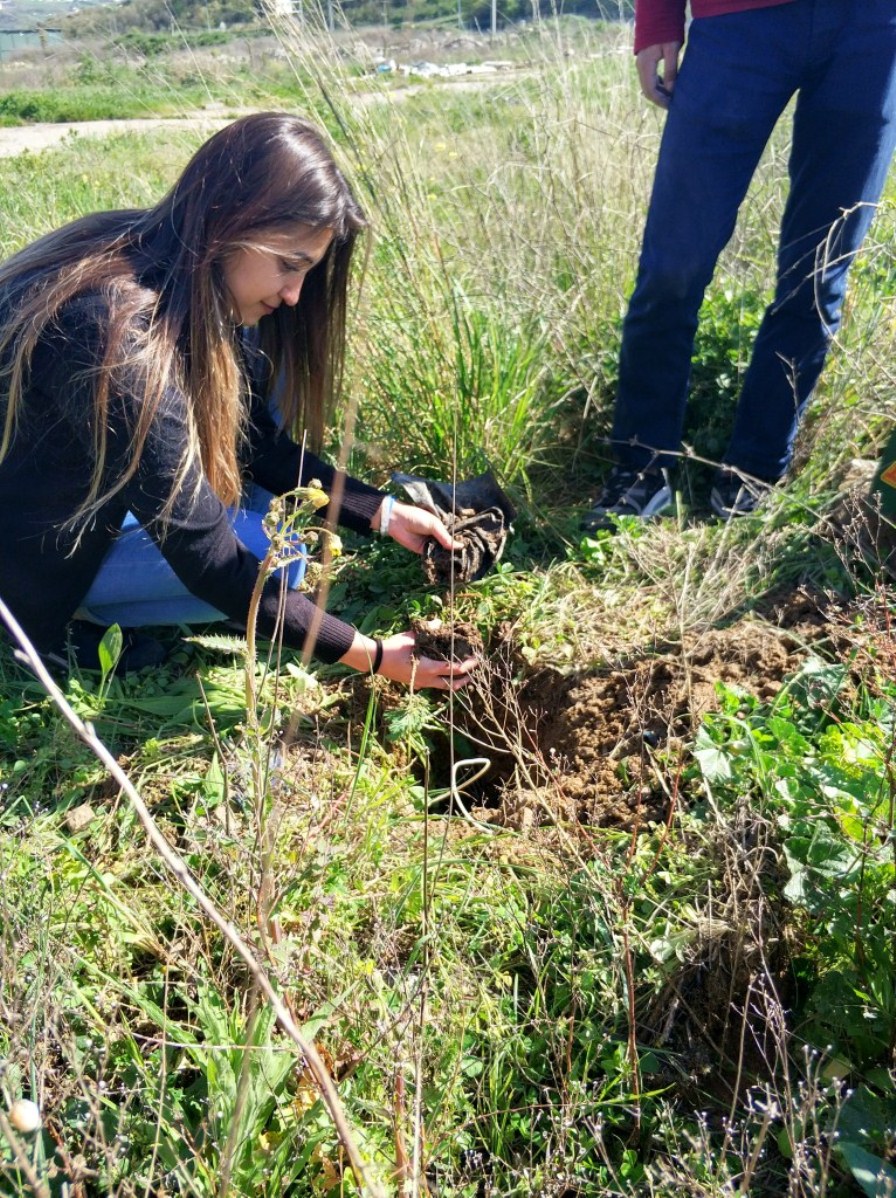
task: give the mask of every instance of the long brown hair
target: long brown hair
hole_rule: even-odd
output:
[[[320,443],[325,416],[343,373],[348,280],[355,241],[366,220],[318,130],[300,118],[279,112],[244,116],[201,145],[169,193],[154,208],[98,213],[78,220],[32,243],[0,266],[0,385],[8,393],[0,446],[0,462],[9,451],[28,390],[29,369],[34,348],[67,302],[86,292],[99,293],[109,314],[102,359],[93,385],[95,454],[90,489],[74,520],[87,517],[134,474],[150,426],[168,387],[179,386],[187,397],[192,429],[172,498],[191,462],[200,459],[210,484],[225,503],[235,503],[240,491],[239,446],[245,420],[244,381],[236,327],[222,275],[226,255],[271,233],[298,224],[334,231],[326,257],[306,276],[298,306],[283,305],[260,322],[257,337],[267,363],[266,386],[277,385],[278,406],[287,428],[304,430],[312,447]],[[105,476],[107,415],[111,389],[140,378],[139,413],[133,429],[128,468],[113,481]]]

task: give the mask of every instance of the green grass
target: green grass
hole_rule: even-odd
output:
[[[0,88],[0,125],[9,126],[39,122],[85,122],[110,119],[169,118],[191,116],[215,109],[258,107],[283,107],[295,103],[296,87],[291,68],[278,57],[271,42],[247,41],[235,44],[210,33],[206,36],[124,35],[101,44],[93,43],[73,61],[64,58],[46,73],[33,66],[27,73],[6,68]]]
[[[569,26],[526,33],[526,67],[467,92],[436,84],[407,97],[284,29],[291,103],[327,125],[371,215],[373,251],[353,319],[349,396],[331,441],[350,425],[352,469],[378,482],[398,468],[448,478],[493,464],[521,509],[504,560],[492,575],[452,598],[424,587],[417,564],[395,546],[348,538],[330,606],[376,635],[432,615],[473,621],[490,644],[480,683],[465,699],[410,695],[284,654],[279,663],[247,662],[233,639],[166,632],[172,657],[148,678],[70,678],[64,695],[118,757],[166,837],[219,911],[236,926],[330,1067],[355,1140],[381,1192],[524,1198],[883,1194],[892,1174],[895,1016],[892,926],[894,779],[893,594],[863,535],[834,506],[847,460],[874,449],[893,418],[891,280],[895,233],[891,198],[855,271],[846,322],[800,442],[798,475],[761,516],[730,528],[706,520],[704,461],[717,458],[773,270],[774,232],[785,183],[783,132],[770,150],[706,301],[694,370],[693,458],[671,519],[582,540],[576,518],[605,468],[616,353],[660,124],[638,101],[625,34],[612,30],[568,56]],[[40,1103],[44,1129],[11,1145],[0,1130],[0,1194],[308,1196],[358,1193],[337,1134],[297,1049],[277,1027],[242,961],[149,848],[130,804],[4,644],[0,661],[0,1113],[19,1095]],[[202,133],[167,130],[68,141],[57,150],[0,160],[1,254],[87,210],[152,202],[173,180]],[[585,713],[580,735],[620,721],[617,745],[595,758],[593,785],[634,816],[634,827],[593,821],[570,805],[576,744],[548,739],[568,710],[542,711],[570,682],[620,678],[614,700]],[[837,600],[819,635],[777,613],[801,585]],[[713,638],[726,638],[733,677],[705,678]],[[666,671],[681,671],[679,705],[661,710]],[[494,762],[484,782],[466,786],[483,754]],[[234,83],[227,103],[255,101]],[[247,670],[259,702],[247,709]]]
[[[153,202],[174,180],[177,162],[183,163],[201,140],[201,133],[178,132],[117,136],[104,139],[70,136],[58,150],[0,159],[0,202],[8,215],[0,235],[0,251],[5,257],[50,229],[99,208],[139,206]],[[136,156],[142,164],[139,172],[132,168]],[[48,161],[53,163],[53,170],[47,170]]]

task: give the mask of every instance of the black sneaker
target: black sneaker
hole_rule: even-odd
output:
[[[107,628],[86,621],[74,620],[68,626],[67,641],[54,650],[42,654],[45,661],[60,673],[67,674],[72,663],[80,670],[101,671],[99,647]],[[122,650],[115,668],[116,675],[122,675],[161,665],[168,657],[168,650],[161,642],[136,630],[126,628],[122,630]]]
[[[651,519],[672,507],[673,493],[667,470],[654,468],[639,471],[621,466],[614,466],[596,502],[583,518],[581,524],[582,530],[588,533],[616,528],[615,517],[634,516],[644,519]]]
[[[714,478],[710,498],[710,505],[714,513],[725,521],[754,514],[765,500],[773,487],[774,482],[746,475],[733,468],[719,468]]]

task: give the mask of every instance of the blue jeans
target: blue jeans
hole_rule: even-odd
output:
[[[790,189],[781,226],[775,299],[766,310],[742,387],[726,462],[752,475],[771,480],[781,477],[789,463],[799,420],[820,373],[832,335],[839,327],[848,269],[871,222],[896,144],[896,4],[891,0],[794,0],[779,6],[693,20],[661,143],[636,283],[623,328],[619,386],[612,433],[617,460],[636,469],[656,461],[668,466],[681,441],[698,311],[719,255],[733,232],[737,213],[773,128],[793,95],[797,94],[789,167]]]
[[[150,537],[132,515],[128,513],[118,537],[104,558],[99,571],[77,615],[81,618],[105,625],[116,623],[123,627],[158,626],[214,622],[226,619],[226,615],[187,590]],[[231,512],[234,532],[245,547],[262,561],[270,544],[262,526],[272,495],[254,484],[247,492],[242,507]],[[290,589],[297,588],[305,575],[306,560],[303,556],[280,571]]]

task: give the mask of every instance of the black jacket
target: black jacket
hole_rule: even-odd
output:
[[[152,425],[135,475],[96,513],[73,553],[75,534],[61,528],[85,499],[92,472],[94,445],[91,372],[102,358],[107,309],[101,296],[90,292],[68,303],[35,349],[22,420],[8,455],[0,464],[0,594],[39,650],[47,651],[62,641],[65,626],[84,599],[128,510],[146,528],[179,578],[192,593],[239,622],[245,622],[260,563],[234,535],[225,507],[211,489],[198,464],[193,466],[163,526],[158,518],[168,498],[186,438],[188,402],[179,390],[170,387]],[[335,470],[282,434],[260,398],[250,390],[250,433],[242,461],[246,478],[278,495],[316,478],[330,494],[336,479]],[[108,424],[107,477],[119,478],[128,456],[129,432],[142,399],[138,380],[111,394]],[[367,533],[384,493],[346,476],[338,521],[350,529]],[[316,610],[310,598],[290,590],[285,605],[283,641],[292,647],[302,648]],[[350,646],[355,630],[331,615],[324,615],[313,648],[323,661],[337,661]],[[273,633],[281,590],[274,579],[265,588],[258,620],[260,633]],[[6,396],[0,393],[0,424],[5,416]]]

